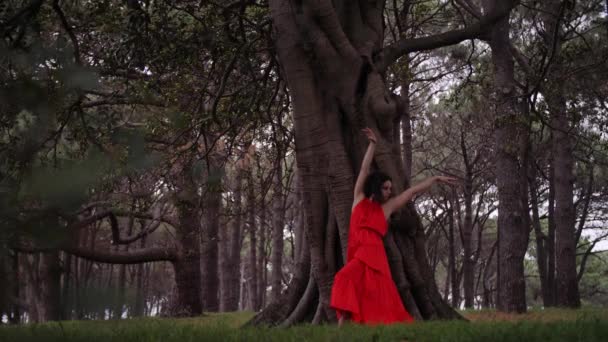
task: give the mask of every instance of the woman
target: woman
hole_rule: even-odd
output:
[[[330,306],[337,311],[340,327],[346,318],[359,323],[381,323],[410,322],[414,320],[405,309],[391,275],[382,239],[388,228],[387,219],[394,212],[402,207],[416,195],[428,189],[436,182],[443,182],[451,185],[456,184],[456,179],[449,177],[431,177],[408,189],[397,196],[391,197],[392,185],[390,177],[384,173],[376,171],[368,176],[370,166],[373,158],[376,142],[376,137],[372,129],[366,128],[363,131],[369,142],[355,186],[348,241],[347,263],[336,275],[332,291]]]

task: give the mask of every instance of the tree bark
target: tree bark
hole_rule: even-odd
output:
[[[522,154],[519,144],[520,126],[519,122],[521,117],[514,76],[514,62],[509,48],[510,44],[509,37],[510,26],[508,17],[499,21],[492,31],[490,43],[494,68],[495,108],[495,128],[496,158],[495,171],[499,199],[498,214],[498,276],[497,307],[500,311],[521,313],[526,311],[524,268],[523,261],[527,248],[528,236],[523,215],[525,214],[520,197],[521,168],[520,163]],[[494,0],[489,7],[497,6],[498,1]]]
[[[473,220],[473,167],[469,158],[468,152],[465,139],[465,132],[461,130],[461,149],[465,166],[464,191],[464,206],[465,204],[464,221],[462,228],[463,262],[463,284],[465,304],[465,308],[473,308],[474,304],[475,278],[475,261],[473,257],[472,248]]]
[[[546,46],[554,63],[550,67],[550,81],[542,95],[545,95],[550,114],[551,134],[555,189],[555,232],[556,282],[555,305],[575,308],[580,307],[580,297],[578,287],[576,263],[576,235],[575,220],[576,214],[573,201],[574,165],[573,146],[571,134],[571,119],[567,110],[566,101],[564,97],[564,76],[565,71],[562,66],[561,49],[563,32],[561,22],[565,5],[560,1],[552,0],[545,3],[545,10]]]
[[[282,262],[284,242],[283,241],[284,217],[284,210],[283,205],[284,201],[283,196],[283,170],[281,160],[281,155],[280,148],[277,148],[277,153],[278,157],[275,164],[273,182],[273,195],[272,230],[272,245],[270,262],[272,267],[270,283],[271,283],[271,301],[279,298],[282,291]]]
[[[146,310],[147,293],[145,283],[145,264],[141,263],[136,266],[136,273],[135,277],[136,287],[135,285],[136,293],[135,303],[132,316],[137,317],[141,317],[146,316]],[[145,248],[146,242],[146,238],[143,238],[140,242],[140,248]],[[143,222],[140,226],[143,227]]]
[[[556,266],[555,243],[555,187],[555,180],[553,162],[553,157],[551,157],[549,164],[549,185],[548,208],[548,229],[546,245],[548,261],[547,266],[547,288],[549,292],[548,296],[550,301],[544,305],[549,306],[556,306],[556,291],[555,272]]]
[[[207,177],[206,193],[204,199],[204,236],[202,248],[203,272],[202,286],[203,298],[203,310],[211,312],[216,312],[220,310],[219,295],[219,254],[218,250],[219,236],[220,215],[222,208],[222,181],[223,169],[220,165],[215,155],[209,156],[209,169]]]
[[[460,284],[457,270],[456,261],[456,254],[455,239],[454,235],[455,231],[455,224],[453,215],[454,215],[452,207],[450,204],[450,209],[448,209],[448,249],[449,253],[448,262],[448,269],[450,282],[451,292],[451,306],[455,308],[459,308],[460,298]]]
[[[251,168],[248,173],[247,178],[248,182],[247,184],[248,188],[247,201],[248,208],[247,223],[249,235],[249,251],[248,274],[248,279],[247,283],[249,297],[248,310],[256,311],[259,306],[258,289],[258,275],[259,273],[257,269],[257,227],[255,217],[256,207],[255,184],[253,174],[253,169]]]
[[[185,193],[179,194],[178,207],[180,226],[176,233],[178,241],[180,245],[179,256],[173,263],[176,283],[178,293],[176,306],[172,311],[172,316],[194,316],[202,314],[201,281],[200,230],[200,220],[198,202],[190,191],[194,189],[190,189]]]
[[[61,293],[60,279],[61,275],[61,270],[59,256],[59,251],[47,253],[42,253],[40,257],[40,273],[39,284],[36,285],[40,286],[39,300],[40,299],[39,312],[40,322],[46,322],[60,320],[61,318],[61,307],[60,303]]]
[[[61,304],[62,302],[62,320],[67,320],[71,319],[72,313],[73,304],[72,300],[72,290],[71,286],[73,282],[72,269],[72,256],[69,254],[63,253],[64,257],[63,259],[64,271],[62,275]]]
[[[21,298],[21,286],[22,282],[21,279],[21,275],[19,267],[19,262],[20,258],[18,252],[14,251],[12,258],[13,287],[11,293],[14,298],[20,300]],[[17,324],[21,322],[21,309],[19,305],[13,305],[12,311],[8,321],[12,324]]]
[[[538,191],[536,185],[535,175],[531,174],[529,177],[529,186],[532,214],[532,223],[535,234],[536,246],[536,256],[542,295],[543,297],[543,303],[545,307],[552,305],[550,296],[551,292],[548,285],[547,262],[548,261],[546,247],[547,236],[542,231],[542,230],[539,212],[538,197]]]
[[[260,236],[258,248],[258,263],[257,270],[259,271],[258,280],[257,296],[259,299],[258,306],[254,311],[259,311],[266,303],[267,272],[267,256],[266,252],[267,234],[268,229],[266,220],[267,212],[265,196],[260,200],[260,215],[259,228]]]
[[[221,269],[220,280],[220,311],[224,312],[231,311],[236,311],[239,309],[240,289],[241,267],[242,222],[242,188],[243,170],[237,170],[238,174],[235,180],[234,193],[234,202],[232,210],[232,215],[229,227],[230,235],[223,235],[225,245],[222,251],[224,255],[222,259],[223,263],[220,264]]]

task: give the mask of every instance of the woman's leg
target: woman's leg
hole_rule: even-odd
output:
[[[344,323],[346,320],[350,320],[350,312],[346,311],[338,310],[340,314],[340,317],[338,321],[338,327],[341,327]]]

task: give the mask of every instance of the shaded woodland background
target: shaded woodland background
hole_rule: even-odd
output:
[[[287,325],[302,321],[332,321],[326,310],[324,276],[333,275],[342,262],[340,210],[331,196],[324,200],[322,237],[310,233],[310,193],[342,181],[347,190],[358,166],[355,156],[345,163],[330,152],[325,164],[338,169],[326,184],[310,184],[310,171],[302,166],[303,119],[294,102],[285,53],[276,8],[288,3],[301,15],[317,14],[314,1],[27,1],[7,0],[0,3],[0,313],[2,324],[69,319],[112,319],[142,316],[196,316],[207,312],[247,310],[260,312],[260,321]],[[492,11],[492,1],[359,1],[327,1],[340,16],[344,30],[358,26],[343,18],[356,9],[381,19],[381,45],[391,47],[406,39],[411,43],[391,63],[381,61],[394,50],[363,56],[369,84],[355,99],[378,98],[397,107],[399,115],[384,119],[373,102],[373,125],[387,141],[379,151],[401,165],[403,186],[435,173],[459,177],[463,187],[452,189],[438,187],[414,202],[421,229],[415,231],[426,241],[424,255],[441,299],[454,308],[490,308],[521,312],[532,306],[608,305],[608,212],[608,1],[519,1],[505,12],[511,20],[494,21],[470,38],[416,48],[416,39],[471,26]],[[330,82],[341,56],[324,54],[313,24],[317,21],[297,16],[299,26],[310,29],[299,42],[317,72],[330,76],[315,81],[338,90],[320,94],[326,104],[341,96],[342,82]],[[349,122],[349,109],[340,108],[337,122],[328,120],[330,148],[336,131],[354,156],[363,151],[359,129],[370,124],[368,115]],[[405,272],[404,282],[415,298],[421,319],[442,317],[448,314],[427,309],[415,277]],[[499,204],[519,203],[511,222],[498,219]],[[523,293],[507,293],[505,281],[520,282]],[[288,312],[266,316],[272,303],[288,307]],[[506,233],[518,249],[498,249]],[[521,270],[500,269],[502,259],[521,265]],[[370,95],[376,75],[386,91]],[[318,249],[328,267],[319,272]],[[308,141],[318,139],[312,126]],[[509,111],[518,113],[510,117],[495,114]],[[386,168],[379,157],[377,168]],[[395,237],[398,246],[408,243]]]

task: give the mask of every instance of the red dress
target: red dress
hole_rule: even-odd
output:
[[[386,219],[381,205],[365,197],[354,208],[351,215],[349,232],[347,256],[347,264],[336,274],[332,290],[330,305],[333,309],[350,312],[352,321],[371,324],[378,323],[413,322],[413,319],[405,309],[391,275],[382,239],[388,228]],[[340,314],[338,310],[338,319]]]

